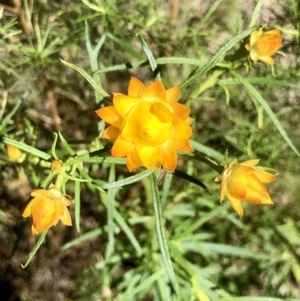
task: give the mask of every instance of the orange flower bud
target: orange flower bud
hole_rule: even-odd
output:
[[[234,210],[241,216],[243,215],[243,209],[241,203],[243,201],[258,204],[273,204],[273,203],[268,192],[263,184],[274,181],[277,177],[275,175],[259,169],[255,167],[258,163],[260,159],[254,159],[245,161],[239,164],[237,163],[237,159],[234,159],[224,171],[214,180],[217,182],[221,182],[219,193],[220,201],[223,201],[226,196]]]
[[[281,46],[283,40],[280,32],[277,28],[269,31],[263,32],[261,27],[258,31],[254,31],[251,33],[249,43],[245,45],[246,49],[250,52],[249,56],[254,62],[261,61],[268,65],[274,65],[274,60],[270,57],[275,53],[276,53]]]
[[[60,219],[65,225],[71,226],[72,224],[71,217],[67,207],[71,204],[71,201],[66,198],[59,189],[57,189],[52,183],[47,190],[42,189],[38,189],[32,190],[31,195],[34,197],[29,203],[26,207],[22,215],[23,217],[27,217],[32,215],[33,220],[32,229],[32,234],[36,235],[42,231],[46,230],[55,225],[56,225]]]
[[[24,161],[21,159],[24,159],[25,155],[21,150],[16,147],[11,145],[7,145],[6,149],[8,157],[11,162],[17,162]]]
[[[115,140],[112,150],[112,157],[127,157],[127,167],[130,172],[143,165],[148,169],[163,167],[170,171],[174,171],[177,164],[177,151],[183,151],[190,152],[193,150],[188,140],[193,134],[190,124],[194,121],[189,116],[190,112],[189,108],[177,102],[179,94],[179,87],[177,86],[166,90],[162,82],[158,81],[153,82],[147,87],[140,81],[136,78],[132,77],[129,84],[128,91],[128,95],[118,93],[114,93],[113,102],[114,106],[105,107],[96,111],[97,115],[111,125],[104,132],[100,137]]]

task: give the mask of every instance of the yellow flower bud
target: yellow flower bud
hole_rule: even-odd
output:
[[[225,195],[233,208],[241,217],[243,214],[243,209],[241,203],[243,201],[258,204],[273,204],[273,203],[268,192],[263,184],[274,181],[277,176],[254,167],[259,163],[259,159],[254,159],[245,161],[238,164],[235,158],[224,171],[214,180],[217,182],[221,182],[219,193],[220,201],[224,201]]]
[[[274,60],[270,57],[275,53],[276,53],[281,46],[283,40],[280,32],[277,28],[269,31],[263,32],[262,27],[258,31],[254,31],[251,33],[249,43],[245,45],[246,49],[250,52],[249,56],[254,62],[261,61],[268,65],[274,65]]]
[[[60,172],[63,166],[63,164],[61,160],[54,160],[51,162],[51,166],[50,166],[52,171],[55,172]]]
[[[52,183],[47,190],[43,189],[38,189],[32,190],[31,195],[33,198],[26,207],[22,215],[23,217],[27,217],[32,215],[33,222],[31,230],[34,235],[38,234],[42,231],[46,230],[55,225],[56,225],[60,219],[65,225],[71,226],[72,224],[71,217],[67,207],[71,205],[71,201],[66,198],[59,189],[57,189]]]
[[[6,149],[8,157],[11,162],[20,162],[24,159],[25,155],[21,150],[16,147],[11,145],[7,145]]]

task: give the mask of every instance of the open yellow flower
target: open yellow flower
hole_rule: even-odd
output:
[[[258,31],[254,31],[251,33],[249,43],[245,45],[246,49],[250,52],[250,57],[254,62],[261,61],[266,64],[273,66],[275,61],[270,57],[277,52],[280,47],[282,43],[282,39],[280,31],[278,29],[274,29],[269,31],[263,32],[261,27]]]
[[[71,217],[67,207],[71,204],[71,201],[66,198],[59,189],[57,189],[52,183],[47,190],[42,189],[38,189],[32,190],[31,195],[34,197],[29,203],[26,207],[22,215],[23,217],[27,217],[32,215],[33,220],[32,229],[32,234],[36,235],[42,231],[46,230],[55,225],[56,225],[60,219],[65,225],[71,226],[72,224]]]
[[[103,131],[101,138],[115,140],[112,150],[112,157],[127,157],[127,167],[130,172],[143,165],[148,169],[163,167],[170,171],[174,171],[177,164],[177,151],[184,151],[189,152],[193,150],[188,140],[193,133],[190,125],[194,120],[189,116],[190,110],[185,106],[177,102],[179,94],[179,85],[166,90],[162,82],[158,81],[153,82],[147,87],[140,81],[136,78],[132,77],[129,84],[128,91],[128,95],[118,93],[114,93],[113,102],[113,106],[105,107],[96,111],[97,115],[111,125]]]
[[[275,175],[259,169],[255,167],[258,163],[260,159],[254,159],[245,161],[239,164],[237,163],[237,159],[234,159],[215,180],[217,182],[221,182],[219,193],[220,201],[223,201],[226,196],[234,210],[241,216],[243,215],[243,209],[241,203],[243,201],[258,204],[273,204],[273,203],[268,192],[263,184],[274,181],[277,177]]]

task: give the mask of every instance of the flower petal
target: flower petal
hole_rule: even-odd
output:
[[[242,176],[236,174],[234,177],[233,173],[228,179],[226,190],[226,193],[227,197],[230,196],[239,199],[245,199],[247,195],[247,190],[246,185],[243,185],[243,184],[240,177]]]
[[[55,209],[58,215],[61,216],[63,215],[66,208],[65,204],[62,201],[62,199],[55,199],[54,198],[53,203],[55,207]]]
[[[167,106],[159,102],[153,102],[150,107],[150,108],[149,112],[153,115],[162,123],[169,123],[173,122],[173,115]]]
[[[175,86],[166,90],[166,98],[167,102],[177,102],[178,98],[179,98],[179,94],[180,90],[179,86]]]
[[[228,200],[230,204],[239,216],[243,216],[243,210],[242,205],[240,200],[231,196],[227,196],[228,198]]]
[[[180,118],[185,121],[189,116],[190,112],[190,109],[184,105],[179,103],[175,103],[177,102],[173,103],[168,103],[168,105],[171,109],[174,114]]]
[[[157,163],[158,159],[157,148],[155,147],[143,147],[137,146],[136,150],[144,166],[148,169],[154,168]]]
[[[240,163],[240,165],[244,165],[248,166],[253,167],[257,165],[259,163],[260,159],[250,159],[252,160],[247,160],[245,161]]]
[[[243,183],[247,188],[247,192],[245,197],[243,198],[239,198],[250,203],[263,204],[271,204],[273,203],[265,187],[257,177],[253,174],[253,175],[245,177],[242,177],[242,181]]]
[[[154,81],[156,82],[152,82],[146,89],[141,97],[142,98],[145,100],[153,102],[161,102],[165,103],[166,101],[166,91],[164,86],[162,82],[158,81]]]
[[[190,126],[185,123],[182,119],[176,116],[174,116],[174,127],[173,132],[174,138],[172,139],[179,140],[185,140],[189,138],[193,135],[193,132]]]
[[[134,151],[135,145],[131,142],[126,141],[120,137],[114,142],[114,144],[111,151],[113,157],[119,157],[117,158],[123,157]]]
[[[123,119],[114,106],[110,106],[108,107],[104,107],[99,109],[95,111],[98,116],[106,122],[118,128],[119,128],[123,120]]]
[[[273,181],[276,180],[277,177],[276,176],[272,174],[261,170],[255,169],[254,173],[259,180],[264,183],[268,183]]]
[[[26,218],[27,217],[31,215],[32,210],[32,206],[34,203],[34,199],[30,201],[26,207],[23,213],[22,212],[22,216]]]
[[[159,161],[164,168],[169,171],[174,172],[175,169],[177,165],[177,154],[175,144],[171,141],[169,141],[163,146],[159,153]]]
[[[260,36],[254,46],[254,48],[259,55],[262,56],[270,56],[274,54],[280,47],[282,42],[282,37],[277,35],[272,34],[268,34],[264,33],[264,34]]]
[[[138,79],[134,77],[131,77],[131,79],[129,83],[128,90],[128,95],[132,97],[141,97],[145,91],[146,90],[146,86]]]
[[[120,132],[119,128],[117,128],[113,126],[109,126],[109,127],[105,129],[102,133],[101,138],[104,138],[112,140],[116,140],[120,133]]]
[[[140,158],[136,150],[134,150],[134,151],[129,154],[128,154],[126,162],[127,167],[130,172],[134,171],[136,169],[142,165],[143,165],[143,163]]]
[[[176,149],[180,151],[187,152],[192,152],[193,150],[193,148],[190,143],[189,140],[185,139],[187,140],[175,141],[176,143]]]
[[[225,180],[223,180],[220,185],[219,192],[219,198],[221,202],[223,201],[225,197],[227,184],[226,185]],[[215,180],[217,182],[221,181],[220,180],[218,176]]]
[[[72,226],[72,222],[70,214],[68,209],[66,207],[63,214],[60,218],[60,219],[64,224],[68,226]]]
[[[58,222],[59,218],[59,214],[56,210],[54,204],[52,200],[46,197],[42,196],[37,196],[33,205],[32,208],[33,225],[38,233],[45,230],[50,228],[52,226]]]
[[[115,108],[119,114],[123,117],[125,117],[132,108],[141,100],[140,98],[132,97],[125,95],[118,95],[113,98],[113,101]]]
[[[250,36],[250,49],[247,50],[251,51],[250,50],[256,42],[259,37],[263,34],[263,31],[261,27],[258,31],[253,31]]]

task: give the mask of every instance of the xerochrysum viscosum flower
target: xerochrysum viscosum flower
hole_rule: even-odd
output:
[[[241,216],[243,215],[243,209],[241,203],[243,201],[258,204],[273,204],[270,196],[263,183],[271,182],[275,180],[276,176],[268,172],[262,170],[255,166],[259,163],[259,159],[248,160],[237,164],[237,159],[234,159],[215,180],[217,182],[221,182],[219,192],[219,197],[222,202],[226,196],[233,209]]]
[[[255,62],[260,61],[268,65],[274,66],[274,60],[270,57],[277,52],[280,47],[282,43],[282,39],[280,31],[278,29],[274,29],[269,31],[263,32],[262,27],[257,31],[253,31],[250,36],[249,42],[245,46],[249,53],[250,58]]]
[[[177,151],[191,152],[193,150],[188,140],[193,134],[190,124],[194,121],[189,117],[190,111],[186,106],[177,102],[179,94],[179,86],[168,89],[165,88],[162,82],[158,81],[153,82],[147,87],[140,81],[136,78],[132,77],[129,84],[128,91],[128,95],[118,93],[114,93],[113,102],[113,106],[105,107],[96,111],[97,115],[111,125],[104,132],[100,137],[115,140],[112,150],[112,157],[127,157],[126,161],[128,170],[132,171],[141,166],[145,166],[148,169],[162,167],[170,171],[174,171],[177,164]]]
[[[27,217],[32,215],[33,222],[31,231],[34,235],[48,229],[54,225],[60,220],[66,225],[71,226],[72,224],[71,217],[67,207],[72,203],[68,198],[63,195],[61,191],[52,184],[51,184],[48,189],[38,189],[32,190],[31,195],[33,198],[26,207],[22,215],[23,217]]]

